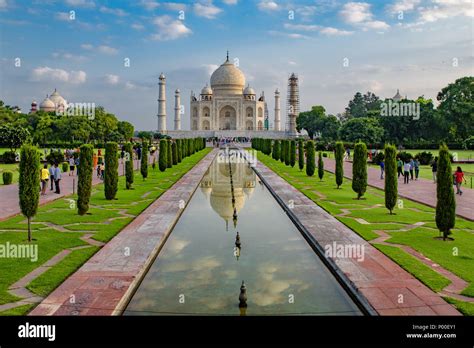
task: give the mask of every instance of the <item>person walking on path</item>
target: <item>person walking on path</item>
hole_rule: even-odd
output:
[[[397,167],[398,177],[399,179],[401,175],[403,175],[402,169],[403,165],[403,163],[401,159],[399,157],[397,161]]]
[[[408,160],[407,160],[404,165],[403,170],[404,168],[404,184],[408,184],[410,177],[409,179],[410,170],[411,166]]]
[[[46,195],[46,189],[49,178],[49,172],[47,168],[47,164],[45,164],[40,173],[40,178],[42,186],[41,189],[41,195]]]
[[[456,194],[462,195],[463,193],[461,189],[463,179],[465,183],[467,183],[462,170],[461,167],[458,166],[456,172],[454,173],[455,183],[457,191]]]
[[[51,164],[49,168],[49,175],[51,184],[50,185],[50,191],[53,191],[54,189],[53,184],[54,186],[54,173],[55,169],[53,165]]]
[[[414,162],[413,158],[411,158],[409,164],[410,162],[410,180],[412,180],[413,182],[414,178]]]
[[[347,148],[346,152],[347,156],[347,160],[350,160],[351,159],[350,154],[350,148]]]
[[[438,157],[435,157],[433,161],[430,166],[432,167],[433,182],[436,183],[437,181],[437,165]]]
[[[419,174],[419,173],[420,167],[419,169],[420,163],[418,159],[415,159],[413,163],[415,172],[415,180],[418,180]]]
[[[60,187],[61,173],[61,169],[59,168],[58,163],[55,163],[54,168],[54,178],[56,189],[55,193],[58,194],[60,194]]]
[[[380,161],[380,179],[383,180],[384,178],[384,170],[385,166],[384,165],[384,161],[382,161],[384,160]]]
[[[75,164],[75,160],[73,156],[72,155],[69,159],[69,166],[70,170],[69,172],[69,176],[74,176]]]

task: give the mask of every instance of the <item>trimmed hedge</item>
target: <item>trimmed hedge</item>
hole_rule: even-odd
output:
[[[118,188],[118,168],[117,143],[113,142],[108,142],[105,147],[105,162],[104,185],[104,192],[106,200],[111,200],[115,199]]]
[[[133,155],[132,144],[127,142],[124,146],[124,150],[126,154],[126,156],[125,161],[126,159],[125,167],[126,185],[126,189],[128,190],[132,188],[132,185],[134,181],[134,170]]]
[[[147,178],[148,174],[148,144],[145,140],[142,144],[141,161],[140,171],[143,179],[144,180]]]
[[[306,172],[307,176],[313,176],[315,171],[315,149],[314,142],[311,140],[306,143]]]
[[[13,173],[10,171],[6,171],[2,173],[3,183],[5,185],[10,185],[12,183],[13,179]]]
[[[31,227],[31,218],[36,215],[39,203],[40,171],[40,154],[37,148],[31,145],[22,145],[20,153],[19,176],[19,200],[21,212],[28,219],[28,241],[32,242]]]
[[[77,206],[79,215],[85,215],[89,209],[89,205],[92,188],[93,155],[94,151],[93,145],[85,144],[80,147],[80,159],[78,171],[78,193]]]
[[[160,140],[159,157],[159,168],[161,172],[164,172],[167,168],[168,158],[167,160],[168,155],[168,151],[167,140],[163,139]]]

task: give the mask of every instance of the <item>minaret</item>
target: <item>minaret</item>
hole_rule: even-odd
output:
[[[159,77],[159,88],[158,109],[158,132],[162,132],[160,133],[166,132],[166,95],[165,91],[166,79],[165,75],[162,72]]]
[[[174,112],[175,110],[174,126],[174,130],[177,131],[181,130],[181,119],[180,112],[181,108],[180,101],[180,91],[178,88],[175,92],[175,105]]]
[[[276,89],[275,92],[275,108],[274,113],[275,111],[274,118],[274,130],[276,131],[280,131],[280,115],[281,117],[280,110],[280,93],[278,89]]]
[[[297,133],[296,128],[296,119],[299,113],[299,95],[298,78],[296,74],[292,73],[288,81],[288,89],[287,104],[288,120],[287,118],[288,126],[288,131],[290,136],[296,136]]]

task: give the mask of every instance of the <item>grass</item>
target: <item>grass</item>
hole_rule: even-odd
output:
[[[4,163],[0,164],[0,171],[1,183],[3,186],[3,172],[7,171],[11,171],[13,174],[12,183],[18,183],[19,175],[19,173],[18,164],[2,164]]]
[[[75,196],[66,197],[39,207],[38,212],[32,222],[34,243],[38,245],[39,259],[35,262],[24,259],[0,258],[0,304],[10,303],[20,299],[7,292],[8,287],[32,271],[63,250],[87,244],[80,239],[85,233],[93,233],[92,238],[99,241],[107,242],[112,238],[155,200],[201,160],[212,149],[206,149],[184,159],[179,165],[161,172],[157,169],[149,168],[149,177],[144,181],[136,171],[133,190],[125,190],[125,180],[123,176],[119,177],[119,189],[116,200],[109,201],[105,199],[103,192],[103,184],[94,186],[90,202],[90,214],[79,216],[76,209],[71,209],[70,202]],[[70,273],[76,269],[98,250],[94,248],[88,248],[78,253],[74,251],[58,264],[39,277],[28,285],[35,292],[46,295],[64,281]],[[26,243],[27,233],[26,219],[19,215],[0,222],[0,245],[8,242],[17,244]]]
[[[463,314],[467,316],[474,316],[474,303],[465,302],[455,299],[447,297],[443,297],[447,302],[452,304]]]
[[[24,316],[28,314],[36,305],[37,304],[26,304],[28,305],[24,305],[13,308],[12,309],[0,312],[0,316]]]
[[[435,239],[439,234],[435,224],[435,208],[404,199],[403,209],[395,208],[395,215],[390,215],[385,207],[383,191],[373,187],[367,187],[367,192],[364,200],[356,200],[356,193],[351,190],[351,181],[345,178],[341,188],[337,189],[335,183],[335,176],[331,173],[326,171],[322,182],[317,176],[307,177],[305,170],[301,171],[296,166],[292,168],[259,152],[259,160],[284,179],[336,218],[368,241],[373,240],[379,236],[377,230],[382,230],[390,236],[389,243],[403,244],[411,247],[468,282],[469,286],[461,294],[474,297],[474,223],[456,216],[456,225],[453,231],[454,242],[445,242]],[[443,285],[443,281],[421,266],[413,262],[414,257],[409,258],[399,253],[395,254],[392,249],[382,248],[382,251],[428,286],[436,289]],[[453,255],[453,247],[458,247],[458,256]],[[416,227],[412,225],[419,222],[425,223],[422,227]]]

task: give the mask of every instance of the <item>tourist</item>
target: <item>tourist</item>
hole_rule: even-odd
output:
[[[101,176],[101,169],[102,163],[100,160],[99,163],[97,167],[97,178],[100,178]]]
[[[420,164],[419,160],[415,158],[415,159],[413,163],[415,171],[415,180],[417,180],[419,176]]]
[[[70,170],[68,175],[70,176],[74,176],[75,164],[75,160],[73,156],[72,155],[69,159],[69,166]]]
[[[409,182],[409,176],[411,168],[410,162],[407,159],[403,167],[404,171],[404,184],[408,184]]]
[[[50,179],[51,184],[50,187],[50,191],[53,191],[54,187],[53,189],[54,181],[54,171],[55,169],[53,165],[51,163],[49,170],[49,176],[51,180]]]
[[[381,172],[380,179],[383,180],[384,178],[384,162],[382,159],[380,162],[380,174]]]
[[[350,148],[347,148],[346,152],[347,156],[347,158],[349,161],[351,157],[350,156]]]
[[[76,172],[77,177],[79,173],[78,174],[80,159],[79,155],[75,160]]]
[[[46,195],[46,191],[47,183],[49,179],[49,172],[47,168],[47,164],[45,164],[43,168],[42,167],[40,175],[41,183],[41,195]]]
[[[398,178],[400,178],[400,175],[404,174],[402,172],[403,163],[402,161],[398,156],[397,165]]]
[[[100,179],[103,180],[104,180],[105,170],[105,166],[106,165],[102,164],[100,166]]]
[[[461,167],[458,166],[456,172],[454,173],[455,183],[457,191],[456,194],[462,195],[463,193],[461,189],[463,179],[465,183],[467,183],[462,170]]]
[[[411,158],[409,164],[410,162],[410,180],[413,180],[414,178],[414,163],[413,158]]]
[[[59,167],[58,163],[56,162],[54,165],[54,178],[56,189],[55,193],[58,194],[60,194],[60,186],[61,174],[61,170]]]
[[[433,182],[436,183],[437,179],[437,165],[438,157],[435,157],[432,163],[431,163],[433,179]]]

